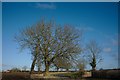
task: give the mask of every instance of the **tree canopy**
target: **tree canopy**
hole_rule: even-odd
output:
[[[45,20],[41,20],[40,22],[35,25],[28,27],[21,31],[19,35],[16,36],[16,41],[18,42],[22,49],[27,48],[30,50],[33,57],[33,61],[31,67],[31,73],[34,69],[34,68],[36,61],[40,61],[42,65],[46,66],[45,67],[45,69],[46,75],[49,71],[49,68],[51,64],[55,64],[55,62],[57,62],[63,59],[65,63],[69,63],[68,61],[74,60],[73,58],[81,53],[82,49],[80,45],[80,43],[82,35],[82,31],[79,30],[74,28],[70,25],[65,25],[61,26],[54,23],[53,21],[47,22]]]

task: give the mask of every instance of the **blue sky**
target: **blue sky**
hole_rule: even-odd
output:
[[[2,63],[2,3],[0,1],[0,12],[1,10],[0,15],[0,64],[3,64]],[[0,71],[2,71],[2,66],[0,65]]]
[[[0,0],[3,2],[29,2],[27,1],[32,2],[40,2],[38,1],[43,2],[118,2],[120,0]]]
[[[77,2],[71,3],[67,2],[65,3],[59,2],[61,3],[47,3],[41,2],[43,3],[33,2],[35,3],[29,2],[24,3],[20,2],[18,3],[14,3],[10,2],[12,3],[2,3],[2,44],[3,51],[2,58],[3,70],[9,69],[13,67],[21,67],[26,66],[30,67],[32,61],[31,60],[31,56],[29,53],[29,51],[25,50],[21,52],[19,48],[19,46],[14,40],[15,35],[18,33],[19,33],[20,29],[24,29],[25,27],[30,26],[38,22],[43,17],[45,17],[46,20],[49,20],[54,19],[56,23],[61,24],[70,24],[74,26],[79,29],[83,29],[84,30],[83,41],[83,45],[84,45],[90,40],[96,40],[100,45],[103,49],[103,52],[101,53],[104,59],[103,62],[98,65],[98,69],[101,68],[117,68],[118,66],[118,37],[117,39],[118,33],[118,7],[117,3],[82,3],[75,3]]]

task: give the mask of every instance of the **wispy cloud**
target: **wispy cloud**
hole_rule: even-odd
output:
[[[55,4],[51,3],[36,3],[35,7],[37,8],[46,9],[56,9],[56,8]]]
[[[88,26],[84,24],[78,24],[74,26],[79,27],[79,29],[80,29],[86,32],[92,32],[96,30],[92,27]]]
[[[119,39],[120,37],[117,35],[119,34],[115,34],[111,39],[111,41],[113,45],[113,46],[117,46],[120,45],[119,43]]]
[[[5,64],[0,64],[1,67],[14,67],[16,66]]]
[[[0,64],[0,66],[5,67],[9,65],[4,64]]]
[[[106,46],[112,46],[113,48],[113,45],[116,49],[118,46],[119,45],[120,45],[119,41],[118,37],[119,39],[118,33],[113,33],[115,34],[110,35],[103,33],[99,32],[100,36],[101,34],[103,39],[104,37],[104,40],[103,45]]]
[[[4,67],[8,65],[3,64],[0,64],[0,66]]]
[[[105,48],[104,47],[103,51],[108,53],[112,51],[113,50],[109,47]]]
[[[119,45],[118,40],[119,39],[112,39],[112,43],[114,47],[114,45],[117,46]]]
[[[85,27],[87,28],[83,28],[83,30],[88,31],[94,31],[94,28],[90,27]]]

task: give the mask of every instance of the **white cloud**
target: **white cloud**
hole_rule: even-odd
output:
[[[111,39],[112,45],[114,46],[118,46],[119,44],[119,39],[118,41],[119,37],[118,34],[115,34]]]
[[[0,66],[4,67],[8,65],[5,64],[0,64]]]
[[[118,33],[112,34],[114,35],[109,35],[101,33],[102,34],[104,39],[105,39],[106,42],[102,42],[105,43],[103,44],[107,46],[111,46],[114,47],[112,46],[117,47],[119,45],[120,45],[119,39],[117,38],[119,38]]]
[[[83,30],[88,31],[93,31],[95,30],[91,27],[85,27],[87,28],[83,28]]]
[[[109,52],[113,51],[112,50],[111,48],[104,48],[103,51],[108,53]]]
[[[79,27],[81,28],[78,28],[84,31],[87,32],[95,31],[96,30],[92,27],[88,27],[87,25],[83,24],[78,24],[74,26]]]
[[[36,3],[35,7],[37,8],[46,9],[56,9],[56,6],[52,3]]]
[[[118,45],[118,40],[116,39],[112,39],[112,41],[113,45],[118,46],[119,44]]]

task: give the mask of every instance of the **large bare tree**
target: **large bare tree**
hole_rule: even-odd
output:
[[[62,25],[64,26],[57,25],[53,22],[52,21],[48,22],[45,22],[45,20],[41,20],[40,22],[35,25],[34,25],[30,27],[28,27],[21,32],[20,35],[16,36],[16,39],[23,49],[24,48],[29,48],[31,51],[32,56],[33,54],[33,61],[31,67],[31,72],[33,72],[37,59],[40,59],[41,61],[45,66],[45,75],[47,75],[49,71],[49,68],[51,64],[54,64],[54,60],[55,62],[56,58],[61,57],[61,58],[63,57],[69,60],[70,59],[72,59],[73,55],[79,55],[77,54],[81,53],[81,49],[80,45],[81,35],[82,34],[81,31],[78,30],[69,25]]]
[[[93,71],[97,70],[96,69],[97,64],[102,60],[101,54],[100,54],[102,50],[101,48],[96,41],[91,41],[87,44],[87,48],[86,46],[88,53],[88,57],[89,63],[92,68]]]

